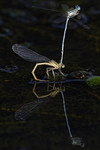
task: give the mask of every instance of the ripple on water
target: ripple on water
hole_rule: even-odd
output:
[[[15,65],[8,65],[4,67],[0,67],[0,71],[10,73],[15,73],[19,68]]]

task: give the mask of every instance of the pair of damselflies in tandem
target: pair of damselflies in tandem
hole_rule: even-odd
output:
[[[64,12],[60,11],[59,11],[52,9],[45,8],[34,6],[32,7],[37,8],[45,10],[50,10],[56,12],[60,12],[60,13],[62,12],[62,17],[59,18],[55,20],[55,23],[59,23],[66,20],[66,21],[63,37],[62,43],[61,56],[60,62],[58,64],[57,62],[39,54],[23,46],[16,44],[13,45],[12,48],[14,52],[24,59],[32,62],[38,62],[35,66],[32,71],[32,76],[33,74],[34,79],[39,81],[41,80],[37,78],[35,74],[35,71],[37,67],[41,65],[45,65],[50,66],[46,68],[46,73],[49,79],[49,72],[52,71],[52,73],[55,80],[55,72],[53,71],[58,70],[61,75],[65,77],[66,76],[61,70],[61,68],[63,68],[66,66],[61,62],[63,62],[64,48],[65,37],[68,23],[69,19],[71,18],[84,27],[84,28],[88,29],[90,28],[86,25],[79,22],[76,19],[72,18],[78,15],[80,10],[80,6],[76,5],[75,8],[69,9],[69,11],[67,5],[65,5],[63,4],[62,6],[64,10]]]

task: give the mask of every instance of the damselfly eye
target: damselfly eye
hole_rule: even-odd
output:
[[[81,9],[80,6],[76,5],[75,8],[79,11]]]

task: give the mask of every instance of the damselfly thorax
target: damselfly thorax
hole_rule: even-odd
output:
[[[76,8],[68,11],[66,9],[65,16],[66,17],[72,18],[78,15],[79,14],[80,6],[76,5],[75,7]]]

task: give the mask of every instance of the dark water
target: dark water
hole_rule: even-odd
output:
[[[54,83],[40,83],[34,84],[31,72],[35,64],[24,61],[15,54],[13,52],[11,48],[13,44],[18,43],[30,48],[39,53],[59,62],[60,56],[61,44],[64,24],[56,25],[52,24],[53,13],[32,8],[33,3],[43,7],[48,7],[48,1],[39,1],[21,0],[13,1],[0,0],[0,150],[57,150],[64,150],[66,149],[71,150],[75,149],[96,150],[100,149],[100,88],[90,88],[85,81],[79,82],[80,81],[52,84]],[[93,0],[73,1],[60,1],[60,0],[53,3],[53,8],[58,8],[59,10],[62,3],[66,3],[71,7],[77,4],[81,6],[82,10],[79,19],[90,27],[90,30],[86,30],[70,20],[66,37],[64,59],[65,68],[63,71],[67,73],[80,70],[85,70],[92,67],[95,71],[95,75],[100,75],[100,4],[99,0],[91,1]],[[45,71],[43,67],[40,67],[37,71],[37,75],[39,78],[43,78]],[[65,117],[67,117],[67,122]]]

